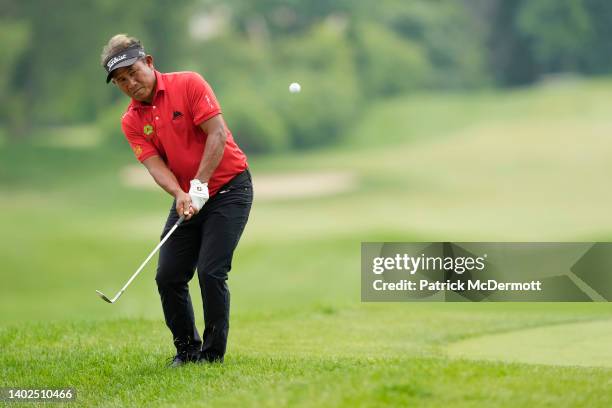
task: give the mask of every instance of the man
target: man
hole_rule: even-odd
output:
[[[220,107],[211,88],[199,74],[192,72],[160,73],[154,68],[152,55],[147,55],[139,39],[119,34],[112,37],[103,49],[101,60],[107,74],[107,83],[111,81],[132,100],[121,120],[123,131],[138,160],[143,163],[157,184],[175,198],[162,234],[162,238],[183,214],[185,220],[160,250],[156,279],[166,323],[172,333],[177,352],[169,366],[177,367],[189,362],[223,362],[228,335],[230,295],[226,282],[233,254],[248,219],[253,195],[251,180],[246,157],[237,145],[223,119]],[[188,286],[197,268],[203,302],[205,329],[201,339],[196,327]]]

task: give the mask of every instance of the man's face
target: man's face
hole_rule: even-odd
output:
[[[151,103],[152,101],[156,83],[156,79],[154,71],[152,57],[148,56],[139,60],[130,66],[119,68],[113,72],[113,83],[124,93],[128,96],[138,101]]]

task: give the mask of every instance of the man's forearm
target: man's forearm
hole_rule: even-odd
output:
[[[197,173],[195,178],[196,178],[205,183],[207,183],[222,159],[225,147],[226,139],[226,135],[224,129],[220,128],[215,132],[208,135],[202,159]]]
[[[182,190],[174,174],[170,170],[159,156],[153,156],[143,162],[150,174],[158,185],[175,198],[176,194]]]

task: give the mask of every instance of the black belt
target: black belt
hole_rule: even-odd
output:
[[[251,175],[249,169],[247,168],[242,172],[237,175],[224,185],[220,188],[220,190],[248,181],[252,181]]]

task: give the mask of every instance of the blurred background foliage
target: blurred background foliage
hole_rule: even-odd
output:
[[[118,122],[127,102],[117,90],[105,84],[99,57],[103,45],[111,35],[124,31],[141,39],[160,71],[194,70],[200,72],[214,87],[229,124],[242,147],[250,153],[267,153],[316,147],[337,142],[374,101],[429,89],[457,91],[528,85],[555,74],[600,75],[612,72],[612,2],[600,0],[397,0],[362,1],[234,0],[219,2],[208,0],[141,1],[95,0],[85,2],[74,0],[0,0],[0,132],[8,142],[16,143],[45,134],[39,129],[96,123],[107,143],[124,146]],[[293,81],[301,82],[304,92],[290,96],[286,86]]]

